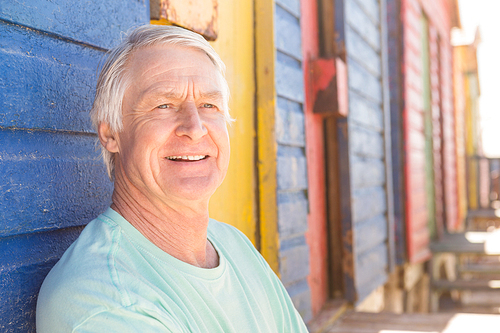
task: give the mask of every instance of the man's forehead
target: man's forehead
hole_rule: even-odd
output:
[[[129,59],[128,64],[134,66],[143,62],[146,58],[150,61],[145,63],[146,65],[154,59],[155,62],[159,64],[164,63],[175,65],[177,63],[196,58],[198,60],[192,64],[198,63],[201,61],[204,63],[211,63],[215,70],[215,66],[210,57],[203,51],[193,47],[165,44],[156,44],[150,46],[142,47],[133,51]]]
[[[135,79],[145,79],[154,78],[158,76],[187,77],[194,81],[198,81],[211,78],[218,82],[220,76],[222,76],[210,59],[204,52],[192,49],[175,47],[163,47],[150,47],[137,50],[126,66],[126,70],[130,76]]]

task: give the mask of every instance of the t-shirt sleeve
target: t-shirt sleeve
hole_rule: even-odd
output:
[[[161,321],[154,316],[145,313],[141,313],[134,309],[130,308],[118,308],[100,312],[90,317],[74,328],[72,332],[85,333],[97,333],[102,332],[111,333],[144,332],[165,332],[178,333],[185,332],[174,321],[162,315]]]

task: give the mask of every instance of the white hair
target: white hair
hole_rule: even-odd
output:
[[[125,37],[121,43],[107,52],[108,57],[104,63],[97,82],[95,98],[90,114],[93,126],[97,132],[100,123],[107,123],[113,133],[119,133],[122,129],[122,105],[125,92],[130,83],[127,76],[127,64],[133,53],[138,50],[149,46],[162,45],[180,46],[197,50],[204,52],[212,62],[220,75],[223,86],[223,102],[224,116],[228,122],[232,121],[229,112],[229,88],[225,76],[225,65],[219,56],[208,42],[200,35],[180,27],[156,25],[145,25],[135,29]],[[114,155],[101,145],[101,154],[107,168],[108,175],[112,180],[114,169]]]

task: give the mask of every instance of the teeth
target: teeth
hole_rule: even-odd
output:
[[[195,161],[203,159],[207,156],[204,155],[196,155],[192,156],[171,156],[167,157],[167,159],[172,160],[186,160]]]

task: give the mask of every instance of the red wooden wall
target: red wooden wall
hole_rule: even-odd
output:
[[[404,96],[403,125],[405,148],[405,168],[407,241],[408,257],[411,262],[420,262],[429,258],[428,244],[430,240],[427,222],[429,217],[426,205],[425,179],[424,124],[422,86],[423,82],[422,71],[422,56],[420,18],[425,13],[429,21],[429,47],[433,133],[433,149],[436,204],[436,218],[438,233],[443,230],[444,225],[452,226],[456,224],[457,208],[456,166],[454,132],[452,64],[452,50],[450,41],[451,19],[451,8],[447,0],[402,0],[402,5],[404,52],[403,62],[404,84]]]
[[[308,191],[309,205],[307,241],[309,246],[310,272],[308,279],[311,292],[311,303],[313,316],[317,314],[328,298],[328,262],[326,214],[325,189],[326,180],[324,167],[325,163],[323,137],[323,116],[319,114],[313,114],[313,102],[309,84],[310,61],[319,57],[317,1],[301,1],[301,15],[302,43],[304,63],[304,81],[306,85],[304,109],[305,116],[306,148],[308,171]]]

